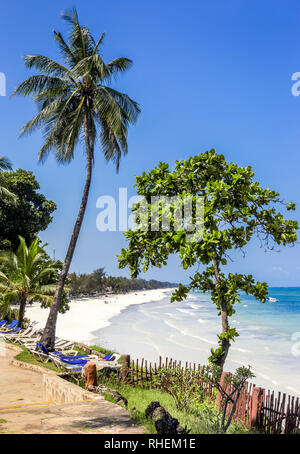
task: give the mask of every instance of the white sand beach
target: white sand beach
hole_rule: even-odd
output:
[[[172,289],[164,289],[146,290],[119,295],[111,294],[107,296],[91,298],[87,297],[86,298],[74,299],[70,301],[70,309],[64,314],[59,314],[57,324],[57,336],[74,341],[85,343],[91,346],[98,338],[92,333],[102,328],[109,326],[111,319],[121,313],[121,311],[132,305],[152,302],[162,300]],[[33,322],[37,322],[37,327],[43,329],[45,325],[49,313],[49,309],[41,309],[39,302],[27,307],[25,317],[30,319]]]
[[[158,361],[159,356],[205,364],[210,354],[210,348],[217,346],[217,335],[220,330],[220,320],[208,294],[189,295],[187,299],[180,303],[170,304],[171,289],[163,289],[128,293],[124,295],[111,295],[100,298],[83,298],[70,302],[70,310],[58,316],[57,335],[63,338],[92,345],[99,345],[125,354],[130,354],[133,359],[145,358],[149,361]],[[231,324],[237,327],[240,335],[232,345],[226,363],[226,370],[233,372],[238,366],[250,364],[256,377],[253,382],[264,388],[300,396],[299,379],[299,357],[291,355],[293,344],[289,331],[296,330],[300,315],[295,314],[291,317],[277,306],[253,304],[251,299],[246,300],[238,307]],[[27,308],[25,316],[38,323],[38,328],[44,328],[49,310],[40,308],[39,303]],[[284,301],[284,295],[274,294]]]

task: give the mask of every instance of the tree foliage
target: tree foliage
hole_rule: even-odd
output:
[[[20,302],[19,319],[19,326],[22,326],[26,304],[30,304],[31,302],[38,301],[45,306],[49,306],[52,302],[52,296],[55,290],[54,276],[57,275],[57,266],[54,262],[47,260],[47,256],[43,247],[39,246],[39,240],[37,237],[28,248],[23,237],[19,237],[20,244],[16,252],[5,250],[0,251],[0,261],[4,271],[0,271],[0,282],[1,310],[6,311],[9,306],[16,302]]]
[[[16,195],[11,192],[7,189],[6,184],[3,178],[3,171],[5,171],[12,170],[12,166],[10,161],[8,158],[4,157],[0,157],[0,201],[3,200],[9,201],[11,203],[15,205],[17,200],[17,199]]]
[[[127,138],[129,126],[137,121],[140,111],[138,104],[125,93],[119,91],[112,87],[112,80],[131,67],[132,61],[124,56],[105,63],[103,57],[103,48],[104,32],[96,42],[88,27],[80,24],[76,9],[65,13],[62,16],[69,26],[69,35],[66,41],[60,32],[53,31],[61,58],[57,61],[42,55],[27,55],[24,60],[27,68],[36,70],[37,74],[31,76],[18,85],[12,96],[31,96],[39,108],[37,115],[24,125],[20,135],[30,134],[37,129],[42,128],[44,135],[44,143],[39,153],[39,161],[45,161],[51,151],[59,163],[67,164],[73,160],[76,147],[82,139],[85,145],[86,164],[84,168],[87,173],[80,206],[59,279],[53,302],[43,334],[42,342],[50,350],[54,348],[57,317],[65,284],[86,210],[91,182],[96,144],[100,146],[107,162],[113,161],[118,171],[121,157],[128,152]]]
[[[82,274],[70,273],[68,276],[68,288],[72,296],[81,295],[91,295],[99,293],[103,293],[108,291],[114,293],[126,293],[132,291],[177,287],[177,284],[166,282],[162,282],[154,280],[133,279],[129,279],[125,277],[117,276],[112,276],[105,274],[104,268],[100,268],[89,274]]]
[[[31,243],[39,232],[45,230],[52,220],[52,214],[55,210],[56,206],[54,202],[46,199],[44,195],[38,192],[40,186],[32,172],[20,169],[13,172],[1,172],[1,180],[7,189],[16,195],[17,199],[16,203],[6,198],[0,200],[0,248],[12,248],[16,250],[19,244],[19,235],[22,236],[27,244]]]
[[[31,76],[18,85],[12,96],[31,96],[37,104],[39,112],[21,129],[21,135],[26,135],[42,127],[44,132],[45,141],[39,153],[39,160],[45,160],[51,150],[59,163],[69,163],[74,157],[74,150],[83,135],[84,140],[89,140],[89,147],[94,160],[94,147],[99,138],[106,160],[115,162],[118,169],[122,154],[126,154],[128,150],[127,140],[128,126],[136,122],[140,111],[138,104],[127,95],[111,87],[111,82],[114,78],[128,70],[132,65],[132,61],[124,57],[117,58],[109,62],[103,62],[103,45],[105,33],[96,41],[88,28],[80,24],[76,9],[70,12],[65,12],[62,16],[70,28],[68,40],[65,40],[60,32],[53,31],[53,37],[58,47],[59,52],[62,58],[59,62],[43,55],[26,55],[24,63],[27,68],[34,69],[39,73]]]
[[[244,249],[253,237],[257,236],[260,242],[260,246],[266,250],[273,249],[278,245],[293,245],[297,238],[298,222],[286,218],[278,211],[277,206],[291,210],[295,210],[295,204],[283,202],[277,192],[268,188],[264,189],[254,178],[254,173],[251,167],[240,167],[233,163],[226,162],[224,156],[212,150],[183,161],[176,161],[174,169],[170,169],[168,164],[162,163],[149,172],[135,178],[138,195],[144,196],[148,204],[147,221],[149,225],[148,229],[138,228],[128,230],[125,234],[128,241],[128,247],[122,250],[118,260],[121,268],[129,267],[134,279],[142,271],[146,272],[150,266],[161,267],[166,264],[170,254],[177,254],[184,270],[199,268],[191,275],[189,285],[180,284],[173,294],[172,301],[182,301],[190,291],[196,289],[206,292],[210,292],[211,298],[222,318],[222,331],[218,338],[219,348],[211,350],[211,361],[223,367],[231,343],[238,335],[237,330],[229,325],[228,319],[235,311],[234,304],[240,302],[240,291],[252,295],[258,300],[265,303],[268,292],[267,283],[256,282],[253,275],[225,272],[231,250],[239,250],[244,254]],[[203,237],[201,241],[188,241],[184,228],[178,231],[151,230],[151,220],[150,216],[152,196],[183,197],[190,194],[193,198],[201,196],[204,202]],[[160,226],[166,213],[163,205],[159,212]],[[138,213],[140,209],[139,203],[133,207],[133,213]],[[194,210],[192,214],[193,222],[196,215]],[[138,214],[137,221],[142,217]]]

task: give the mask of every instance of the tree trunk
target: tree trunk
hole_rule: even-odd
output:
[[[225,302],[219,299],[221,316],[222,328],[222,333],[226,332],[228,328],[228,314],[227,307]],[[226,358],[227,357],[230,345],[230,342],[224,339],[222,341],[222,348],[224,353],[222,355],[215,363],[217,365],[223,370],[224,365]],[[220,282],[219,273],[219,265],[216,253],[213,258],[213,262],[215,273],[215,283],[216,289],[217,289]]]
[[[18,327],[22,328],[25,313],[26,303],[26,295],[23,295],[19,297],[20,303],[19,313],[18,320]]]
[[[61,298],[63,293],[63,290],[68,273],[78,238],[83,220],[87,204],[92,175],[92,163],[93,157],[89,139],[88,128],[88,114],[85,113],[84,125],[85,143],[86,148],[87,168],[86,181],[79,211],[67,252],[59,278],[53,301],[43,334],[41,341],[49,351],[54,350],[57,317],[61,302]]]

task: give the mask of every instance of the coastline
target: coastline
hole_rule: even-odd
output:
[[[145,358],[151,362],[158,361],[159,356],[206,365],[211,347],[217,347],[216,339],[220,329],[220,321],[215,308],[211,303],[209,295],[199,294],[190,294],[186,300],[180,303],[168,304],[172,289],[164,289],[133,292],[123,295],[111,295],[107,297],[74,299],[70,304],[70,310],[64,314],[58,314],[57,336],[90,345],[98,345],[123,354],[130,354],[133,359]],[[295,307],[292,317],[290,312],[284,312],[285,298],[280,287],[271,291],[281,302],[263,305],[255,303],[251,297],[243,296],[241,305],[236,306],[237,311],[232,320],[232,324],[237,327],[240,335],[232,345],[226,363],[226,370],[232,372],[239,366],[250,364],[255,375],[254,381],[256,385],[293,395],[300,396],[299,379],[299,359],[292,354],[293,341],[291,333],[296,331],[300,321],[300,312],[297,308],[300,303],[300,288],[289,297]],[[41,308],[37,305],[27,308],[25,316],[38,323],[39,329],[44,327],[49,311]]]
[[[104,295],[100,297],[82,297],[72,299],[69,304],[70,308],[65,314],[58,314],[56,336],[66,339],[91,345],[100,339],[92,333],[111,325],[111,319],[117,316],[124,310],[130,306],[154,302],[159,301],[167,297],[175,289],[171,288],[156,289],[130,292],[125,294],[114,294]],[[46,323],[50,309],[42,309],[39,303],[34,303],[33,305],[26,308],[25,317],[30,319],[31,322],[36,322],[37,329],[43,329]]]

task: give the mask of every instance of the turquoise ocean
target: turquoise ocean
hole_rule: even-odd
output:
[[[197,293],[190,294],[186,301],[178,303],[170,303],[170,292],[166,291],[163,300],[130,306],[111,320],[109,326],[93,333],[101,344],[122,353],[129,353],[133,359],[144,358],[151,362],[158,361],[159,356],[195,363],[206,364],[211,348],[217,345],[217,335],[220,331],[221,321],[216,308],[211,301],[209,294]],[[279,301],[262,303],[247,295],[241,295],[241,304],[235,304],[236,313],[231,317],[230,324],[237,329],[240,335],[232,345],[224,368],[232,372],[241,365],[251,365],[256,376],[253,380],[255,384],[272,390],[285,392],[289,394],[300,396],[300,288],[274,287],[269,289],[269,295]]]

